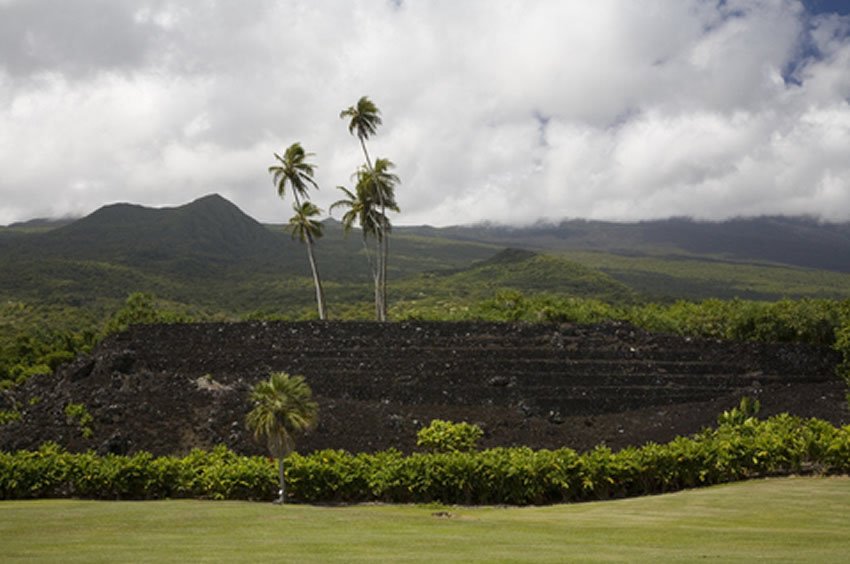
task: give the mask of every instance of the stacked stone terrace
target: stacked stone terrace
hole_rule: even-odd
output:
[[[595,326],[476,323],[257,323],[243,324],[209,324],[138,327],[119,337],[112,346],[126,346],[137,367],[156,372],[166,371],[190,376],[205,374],[225,384],[244,377],[254,380],[273,369],[304,375],[318,396],[360,401],[428,405],[473,405],[516,406],[531,413],[595,414],[711,399],[737,389],[755,388],[778,383],[819,382],[834,378],[831,358],[813,358],[798,346],[736,343],[652,335],[630,326],[608,324]]]
[[[589,447],[602,442],[613,445],[669,438],[697,431],[739,395],[759,395],[765,390],[816,390],[817,399],[829,392],[831,402],[842,406],[844,386],[834,376],[835,354],[803,346],[724,342],[650,334],[627,325],[610,323],[595,326],[528,324],[407,322],[382,324],[367,322],[243,323],[136,326],[103,342],[92,354],[58,370],[53,378],[35,378],[17,393],[27,412],[21,422],[0,428],[0,448],[33,448],[50,439],[71,448],[118,452],[148,450],[158,454],[184,452],[195,446],[208,448],[221,442],[240,452],[263,452],[243,426],[251,386],[274,370],[304,375],[321,405],[319,428],[299,441],[300,449],[342,448],[354,451],[415,447],[415,432],[433,418],[479,423],[485,428],[484,446]],[[63,407],[71,402],[85,404],[94,417],[94,438],[84,440],[64,415]]]

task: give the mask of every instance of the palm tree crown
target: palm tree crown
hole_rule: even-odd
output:
[[[366,96],[362,96],[358,101],[356,105],[350,107],[340,113],[340,119],[350,118],[348,129],[350,134],[356,134],[358,138],[362,141],[375,134],[378,126],[382,124],[382,120],[380,116],[380,111],[374,103]]]
[[[316,424],[318,405],[312,398],[312,393],[303,376],[291,376],[283,371],[270,374],[269,380],[257,383],[252,390],[250,398],[254,406],[246,418],[247,425],[253,432],[256,439],[265,439],[271,454],[280,460],[294,448],[294,434],[306,432]]]
[[[287,184],[291,185],[296,203],[300,203],[300,197],[306,197],[310,186],[319,189],[313,178],[316,165],[307,162],[307,158],[313,156],[313,153],[307,153],[300,144],[296,142],[289,146],[282,156],[274,152],[275,159],[281,164],[273,165],[268,168],[269,173],[273,175],[273,181],[278,191],[279,196],[284,197]]]
[[[399,208],[395,200],[395,187],[399,180],[397,176],[388,171],[395,166],[387,159],[378,159],[375,164],[375,168],[370,171],[366,166],[361,167],[353,176],[355,183],[354,192],[342,186],[336,187],[345,194],[345,198],[337,201],[331,205],[330,210],[338,208],[348,208],[341,219],[346,232],[350,231],[354,224],[359,224],[365,236],[374,236],[380,239],[385,231],[390,231],[390,221],[379,208],[379,200],[383,201],[385,209],[398,212]]]
[[[378,223],[375,212],[375,204],[371,199],[367,191],[364,190],[362,184],[358,183],[354,192],[342,186],[336,187],[345,194],[345,198],[337,201],[332,204],[330,208],[331,213],[335,208],[348,208],[341,219],[345,233],[349,232],[355,224],[359,224],[363,232],[364,236],[369,235],[375,235],[378,228]]]
[[[388,159],[378,158],[371,169],[368,167],[361,167],[355,174],[357,182],[357,189],[362,189],[369,194],[371,200],[378,202],[391,211],[399,211],[395,198],[395,188],[400,182],[399,177],[390,171],[395,167],[394,163]]]
[[[323,224],[319,221],[312,219],[320,214],[321,210],[311,202],[307,201],[299,205],[294,205],[293,208],[295,215],[290,219],[286,229],[291,232],[293,238],[298,238],[301,242],[312,241],[322,237],[323,233]]]

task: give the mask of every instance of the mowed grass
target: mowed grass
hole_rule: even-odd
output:
[[[374,505],[327,507],[297,505],[277,506],[267,503],[193,501],[107,502],[69,500],[10,501],[0,503],[0,561],[126,562],[199,561],[229,562],[248,561],[442,562],[687,561],[850,562],[850,477],[765,479],[645,498],[558,506],[517,508]]]

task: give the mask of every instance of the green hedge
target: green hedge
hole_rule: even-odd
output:
[[[762,476],[795,473],[850,474],[850,425],[839,429],[821,420],[780,415],[763,421],[751,417],[739,424],[723,424],[690,437],[680,437],[664,445],[652,443],[615,452],[603,446],[581,454],[570,449],[536,450],[525,448],[498,448],[475,452],[419,453],[407,456],[393,450],[370,454],[325,450],[306,455],[292,454],[286,460],[287,491],[295,502],[434,502],[472,504],[541,504],[615,498],[659,493]],[[183,457],[154,457],[147,453],[125,456],[68,453],[50,442],[37,451],[0,453],[0,499],[75,497],[101,499],[139,499],[184,498],[272,500],[276,496],[277,480],[275,463],[268,458],[239,456],[221,446],[209,452],[196,450]]]

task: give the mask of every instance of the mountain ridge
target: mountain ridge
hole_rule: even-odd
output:
[[[850,225],[839,224],[822,225],[810,219],[778,218],[742,219],[719,224],[703,224],[682,218],[635,224],[609,224],[582,220],[522,228],[500,226],[434,227],[394,227],[389,276],[397,296],[416,301],[421,295],[437,301],[452,296],[463,299],[502,289],[553,293],[618,301],[722,298],[773,299],[804,296],[840,298],[850,295],[850,248]],[[117,301],[133,291],[147,291],[179,302],[246,310],[311,304],[311,283],[304,247],[284,232],[283,225],[262,224],[220,195],[212,194],[179,206],[155,209],[128,203],[109,204],[67,225],[47,230],[0,230],[0,299],[42,302],[89,303],[102,297]],[[371,280],[364,243],[357,232],[346,236],[338,220],[325,220],[325,237],[317,242],[316,254],[329,299],[337,303],[369,303]]]
[[[486,223],[445,227],[417,226],[396,226],[393,231],[398,235],[443,239],[535,251],[599,251],[625,256],[700,255],[716,259],[755,263],[775,263],[799,267],[850,273],[850,223],[825,222],[809,216],[759,216],[733,218],[720,221],[697,220],[685,217],[629,222],[613,222],[579,219],[515,226]],[[188,240],[196,251],[211,257],[226,254],[230,257],[255,255],[258,247],[267,253],[280,244],[279,233],[285,224],[262,224],[219,194],[210,194],[179,206],[154,208],[128,203],[108,204],[82,218],[70,222],[39,219],[0,229],[0,236],[30,229],[47,237],[45,241],[51,241],[51,236],[80,244],[117,240],[120,246],[130,243],[115,235],[131,228],[137,230],[135,239],[160,242],[166,248],[185,248]],[[339,221],[329,217],[323,222],[328,230],[340,230]]]

